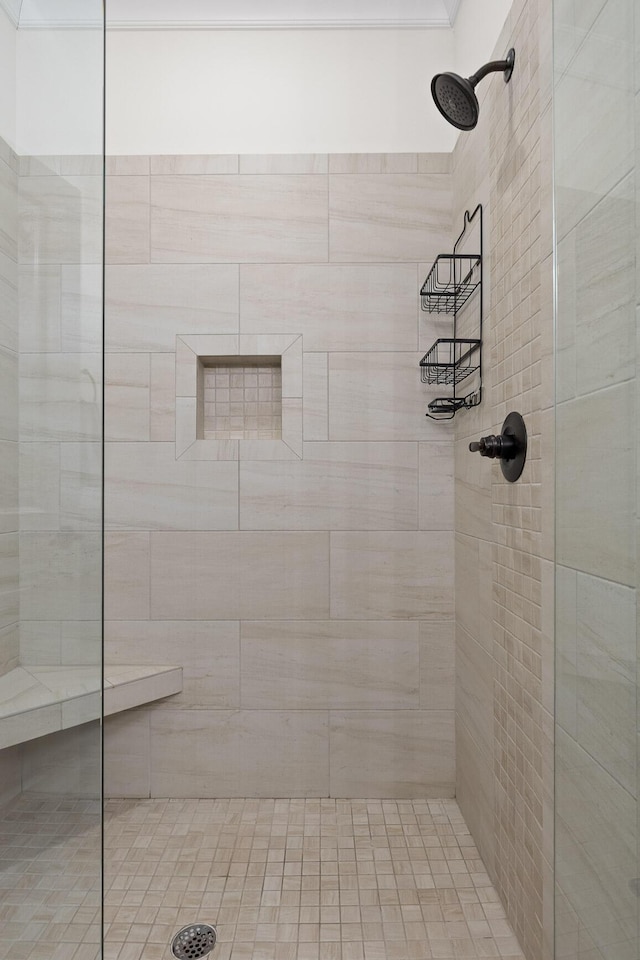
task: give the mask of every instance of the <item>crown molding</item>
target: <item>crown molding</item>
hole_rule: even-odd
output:
[[[454,26],[456,18],[460,8],[462,0],[443,0],[443,2],[447,12],[450,26]]]
[[[273,29],[450,29],[460,0],[323,0],[320,15],[318,0],[106,0],[107,24],[110,30],[167,30]],[[102,27],[102,4],[96,0],[24,0],[0,0],[0,4],[15,25],[23,29],[89,29]],[[93,13],[94,17],[87,17],[87,9]]]
[[[22,0],[0,0],[0,7],[4,12],[14,27],[18,28],[20,17],[20,11]]]

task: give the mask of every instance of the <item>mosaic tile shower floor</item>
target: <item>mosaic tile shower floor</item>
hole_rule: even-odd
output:
[[[283,800],[107,801],[105,885],[105,960],[168,960],[168,944],[179,927],[197,919],[217,925],[219,942],[212,956],[216,960],[422,960],[454,958],[522,958],[522,954],[455,801],[351,801],[323,800]]]
[[[327,800],[107,801],[105,823],[105,960],[170,960],[169,942],[179,927],[195,919],[216,923],[220,940],[211,960],[465,960],[496,958],[522,960],[522,954],[455,801],[341,801]],[[100,889],[95,876],[100,840],[96,802],[22,797],[0,812],[0,954],[3,960],[99,960]]]

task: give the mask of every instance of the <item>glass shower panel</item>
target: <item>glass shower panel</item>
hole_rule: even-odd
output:
[[[0,490],[3,566],[0,647],[0,956],[7,958],[75,956],[90,960],[101,956],[102,871],[101,816],[102,619],[103,229],[103,11],[99,0],[84,2],[81,22],[52,19],[51,4],[23,2],[21,22],[15,25],[0,9],[0,30],[16,54],[16,106],[12,142],[0,143],[0,181],[4,187],[0,219],[2,309],[0,387],[2,391],[2,483]]]
[[[554,6],[554,51],[556,291],[556,951],[558,958],[629,959],[638,957],[637,682],[637,329],[638,277],[636,267],[638,244],[637,43],[636,0],[609,0],[586,4],[555,1]]]

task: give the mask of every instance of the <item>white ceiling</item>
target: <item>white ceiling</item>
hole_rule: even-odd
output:
[[[108,25],[113,29],[318,28],[439,28],[452,26],[461,0],[105,0]],[[0,0],[0,4],[15,24],[25,28],[57,27],[70,29],[101,26],[102,0]]]

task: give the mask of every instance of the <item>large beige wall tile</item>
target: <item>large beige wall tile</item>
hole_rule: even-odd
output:
[[[67,798],[84,798],[94,800],[99,805],[101,790],[101,776],[100,723],[96,721],[33,740],[23,746],[23,790]],[[100,847],[99,814],[96,808],[95,821],[94,846],[91,857],[94,863],[100,861]]]
[[[453,617],[453,534],[444,532],[337,532],[331,534],[331,617],[346,619],[411,618],[442,621]]]
[[[105,663],[110,665],[175,663],[183,667],[183,690],[162,705],[167,709],[227,709],[239,706],[240,688],[240,628],[238,622],[228,621],[107,621],[105,625]]]
[[[303,358],[303,435],[304,441],[328,441],[328,353],[304,353]]]
[[[19,575],[18,558],[19,540],[18,533],[0,534],[0,629],[11,628],[19,621]],[[0,647],[5,645],[0,643]]]
[[[143,353],[131,354],[106,354],[105,359],[105,440],[110,441],[144,441],[150,439],[150,356]]]
[[[335,261],[411,261],[430,260],[449,247],[451,227],[451,178],[445,175],[411,174],[330,176],[330,260]]]
[[[461,721],[456,710],[455,748],[456,754],[456,798],[474,840],[478,847],[487,870],[493,871],[495,853],[496,837],[494,813],[495,799],[495,782],[493,748],[487,750],[485,745],[476,737],[474,730],[470,730]]]
[[[171,354],[154,353],[151,355],[150,378],[150,440],[155,442],[166,441],[175,441],[176,387],[175,355]]]
[[[196,175],[235,174],[239,173],[239,159],[237,154],[222,154],[220,155],[159,155],[150,157],[150,169],[152,175]]]
[[[636,590],[578,572],[577,579],[577,636],[579,640],[576,651],[577,697],[577,741],[585,751],[633,795],[636,789]]]
[[[329,358],[329,440],[443,440],[451,433],[450,425],[435,422],[425,416],[428,402],[433,398],[433,389],[421,384],[418,364],[419,353],[330,353]]]
[[[18,354],[0,345],[0,438],[4,440],[16,441],[18,437],[19,411],[19,367]]]
[[[45,352],[61,352],[61,313],[60,309],[61,287],[61,267],[56,264],[27,263],[19,266],[19,336],[21,353]]]
[[[16,442],[0,440],[0,487],[2,494],[0,501],[0,534],[18,531],[19,491],[19,446]]]
[[[108,443],[105,452],[105,520],[107,529],[171,529],[175,530],[238,529],[238,467],[231,461],[192,461],[175,459],[175,449],[173,443]]]
[[[18,217],[18,179],[15,171],[4,160],[0,160],[0,209],[2,225],[0,229],[0,252],[15,261],[17,260],[17,243],[19,222]]]
[[[60,444],[53,442],[41,443],[35,442],[12,445],[19,448],[19,484],[20,530],[58,530],[60,526]]]
[[[203,176],[199,177],[153,177],[151,183],[151,241],[153,262],[245,262],[276,261],[287,262],[326,261],[328,257],[327,178],[311,176],[247,176],[232,177]]]
[[[104,619],[123,620],[147,620],[150,615],[150,556],[149,533],[116,532],[104,534]]]
[[[327,154],[267,154],[263,155],[239,155],[239,172],[244,175],[253,174],[327,174],[329,165],[329,159]]]
[[[276,705],[284,709],[368,709],[416,708],[419,704],[419,678],[418,623],[396,622],[315,621],[307,622],[276,621],[244,621],[241,628],[242,646],[242,707],[267,710]]]
[[[469,635],[480,642],[488,654],[493,655],[493,614],[492,610],[493,590],[492,543],[457,533],[455,539],[455,582],[459,585],[464,585],[464,589],[458,589],[456,596],[456,621]]]
[[[415,265],[399,263],[370,266],[359,264],[312,264],[242,265],[241,270],[241,323],[243,333],[275,330],[303,335],[305,350],[315,351],[358,350],[417,350],[415,314],[417,275]]]
[[[416,153],[366,153],[352,154],[331,154],[329,158],[329,172],[333,174],[414,174],[418,172],[418,157]]]
[[[474,740],[479,744],[485,755],[491,755],[493,747],[494,719],[493,687],[494,683],[494,661],[486,656],[486,651],[477,640],[458,624],[456,628],[456,649],[455,680],[456,702],[458,719],[468,730],[473,732]]]
[[[106,178],[105,205],[105,259],[107,263],[150,263],[150,217],[149,213],[150,193],[149,176],[118,176]]]
[[[84,263],[100,264],[102,260],[103,237],[102,222],[103,188],[102,178],[98,176],[68,177],[49,176],[45,177],[22,177],[20,183],[20,225],[19,240],[20,258],[23,263],[73,264]]]
[[[490,541],[492,537],[492,467],[484,458],[469,451],[469,441],[466,437],[461,440],[457,440],[454,447],[455,473],[454,493],[455,505],[456,529],[467,536]]]
[[[151,716],[151,788],[153,796],[174,797],[245,797],[258,796],[281,797],[317,797],[329,795],[329,772],[328,715],[326,711],[307,711],[289,712],[277,710],[259,711],[167,711],[157,706]]]
[[[16,263],[0,251],[0,342],[11,349],[18,350],[19,342],[18,324],[19,318],[19,292],[18,267]]]
[[[20,601],[21,615],[28,620],[57,620],[61,619],[92,620],[98,619],[101,614],[101,536],[97,533],[71,532],[25,532],[20,535]]]
[[[432,442],[419,444],[419,527],[423,530],[452,530],[454,526],[454,464],[453,447],[451,442]]]
[[[20,435],[22,440],[63,441],[99,441],[102,431],[101,401],[102,363],[100,354],[26,354],[20,357]]]
[[[138,351],[175,352],[175,342],[177,334],[231,334],[239,332],[239,318],[238,267],[234,265],[188,264],[145,265],[127,264],[107,267],[105,272],[106,292],[106,321],[105,328],[107,351]]]
[[[627,382],[560,405],[557,410],[556,424],[557,436],[556,454],[557,460],[557,560],[564,565],[619,583],[631,585],[635,584],[635,535],[627,519],[635,514],[635,470],[633,434],[634,400],[634,383]],[[617,450],[615,470],[608,457],[594,458],[592,443],[575,443],[575,437],[607,437],[612,449]],[[598,510],[593,506],[606,502],[607,510]]]
[[[242,462],[240,468],[240,524],[242,529],[407,529],[416,529],[418,477],[416,444],[407,443],[306,443],[302,461]]]
[[[177,533],[151,533],[151,589],[152,619],[159,619],[321,619],[328,615],[329,534],[296,532],[272,533]]]
[[[21,783],[21,775],[22,757],[21,746],[7,748],[0,752],[0,807],[3,807],[20,794],[22,788]]]
[[[339,797],[449,797],[454,795],[455,768],[453,711],[394,710],[390,711],[358,711],[332,712],[330,736],[330,773],[331,795]]]
[[[455,697],[455,621],[431,622],[420,623],[419,641],[420,645],[420,706],[424,709],[453,709]]]
[[[106,797],[127,798],[145,798],[150,796],[150,723],[149,712],[143,709],[126,711],[106,719],[104,726],[104,792]]]
[[[100,443],[60,443],[60,527],[64,530],[100,531],[102,527],[102,494],[103,466],[102,447]]]
[[[103,264],[81,264],[61,265],[60,311],[61,315],[61,351],[66,352],[102,352],[103,346]]]

